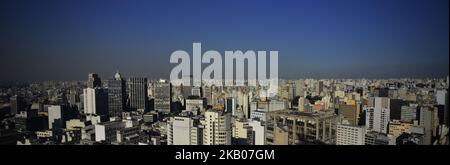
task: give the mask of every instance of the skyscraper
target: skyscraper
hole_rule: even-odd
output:
[[[425,132],[424,133],[424,144],[427,145],[431,145],[432,143],[432,138],[434,135],[434,134],[436,127],[437,124],[435,116],[436,111],[435,113],[434,107],[430,107],[426,106],[420,108],[420,118],[419,123],[420,121],[420,126],[424,128]]]
[[[231,145],[231,137],[232,133],[231,126],[231,113],[226,113],[222,111],[216,110],[208,110],[205,114],[205,127],[203,133],[203,144],[206,145]]]
[[[10,98],[11,114],[13,115],[17,114],[22,111],[25,111],[25,105],[24,98],[20,96],[16,95],[15,95]]]
[[[387,134],[388,125],[390,118],[390,111],[389,106],[390,108],[390,102],[389,98],[385,97],[376,97],[372,98],[369,98],[369,105],[365,107],[364,107],[366,111],[366,127],[368,130],[377,132]]]
[[[108,115],[108,95],[106,89],[97,87],[95,88],[87,88],[83,90],[84,104],[84,112],[87,116],[87,119],[90,120],[92,116],[96,116],[107,117]]]
[[[118,71],[115,75],[114,79],[111,79],[107,81],[108,96],[108,103],[109,117],[120,117],[122,112],[125,108],[126,104],[126,95],[127,97],[126,90],[126,84]]]
[[[225,111],[229,113],[232,113],[233,116],[237,115],[236,114],[236,102],[235,98],[231,97],[229,97],[228,99],[227,97]]]
[[[130,108],[132,111],[139,110],[144,110],[144,111],[148,110],[147,87],[147,78],[137,77],[131,77],[133,78],[129,78],[128,82],[129,94],[130,104]]]
[[[171,107],[172,97],[171,99],[172,93],[172,85],[166,81],[160,80],[159,82],[155,83],[155,88],[154,86],[155,91],[154,96],[154,109],[160,112],[167,114],[171,113]]]
[[[48,123],[49,129],[60,129],[64,128],[65,124],[66,117],[67,111],[63,106],[55,105],[53,105],[48,107]]]
[[[89,73],[87,84],[87,87],[90,88],[101,87],[101,80],[97,74],[93,73]]]

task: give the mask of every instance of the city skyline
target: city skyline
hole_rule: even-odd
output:
[[[205,50],[279,50],[279,74],[281,79],[296,79],[313,78],[317,79],[346,78],[441,78],[448,76],[449,56],[448,19],[448,1],[444,0],[426,1],[422,0],[406,1],[355,1],[351,0],[339,1],[303,1],[285,1],[281,3],[272,3],[272,1],[245,2],[237,1],[196,1],[187,3],[183,1],[74,1],[2,1],[0,18],[5,21],[0,40],[0,53],[4,62],[0,67],[1,83],[29,82],[55,80],[84,80],[87,73],[94,72],[105,78],[113,78],[114,71],[118,70],[127,77],[169,78],[170,70],[175,64],[169,64],[170,54],[177,50],[192,51],[192,42],[202,42]]]

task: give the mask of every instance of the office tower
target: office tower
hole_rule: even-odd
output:
[[[88,79],[87,82],[87,88],[92,88],[99,87],[103,86],[101,84],[101,80],[97,74],[93,73],[89,73]]]
[[[250,96],[248,92],[244,92],[240,91],[238,93],[237,101],[236,99],[237,103],[241,106],[240,107],[244,113],[244,117],[248,119],[249,118],[250,118],[251,111],[249,106],[250,102]]]
[[[365,133],[365,145],[389,145],[389,141],[390,141],[389,137],[385,134],[373,131],[372,131]]]
[[[212,87],[210,86],[204,86],[203,89],[205,89],[201,92],[203,92],[203,95],[206,99],[209,105],[211,105],[210,103],[212,100]]]
[[[108,94],[106,89],[97,87],[95,88],[89,88],[83,89],[84,105],[84,112],[87,116],[87,120],[91,120],[92,116],[96,116],[107,117],[108,115]]]
[[[418,105],[416,104],[411,104],[408,106],[402,106],[401,109],[401,121],[408,122],[415,120],[419,119],[417,117],[418,112],[417,114],[418,109],[417,111]]]
[[[157,83],[155,83],[154,104],[155,108],[154,109],[165,114],[167,114],[171,113],[171,105],[172,99],[171,95],[172,91],[172,85],[169,83],[164,81],[160,81]]]
[[[390,99],[390,120],[401,120],[401,107],[404,106],[408,105],[407,102],[401,99]]]
[[[339,124],[338,126],[337,124],[337,135],[336,144],[339,145],[365,145],[365,127],[357,126],[343,125]]]
[[[338,110],[340,116],[342,116],[344,120],[347,120],[350,126],[354,126],[358,125],[359,112],[358,107],[357,105],[350,105],[340,104],[339,111]]]
[[[208,110],[205,114],[205,125],[203,133],[203,144],[206,145],[231,145],[231,138],[232,134],[231,125],[231,113],[224,113],[223,111],[215,110]]]
[[[114,79],[111,79],[107,81],[108,96],[108,103],[109,117],[120,117],[122,113],[126,106],[126,84],[119,73],[117,72],[114,77]]]
[[[140,110],[144,110],[144,111],[148,110],[147,105],[148,107],[147,90],[147,80],[146,78],[136,77],[131,77],[133,78],[129,78],[128,83],[129,92],[130,108],[133,111]]]
[[[436,121],[434,108],[432,107],[425,106],[420,108],[420,121],[419,119],[420,124],[419,125],[423,127],[425,132],[424,133],[424,144],[427,145],[431,145],[432,143],[432,137],[434,136],[436,127],[438,123]]]
[[[227,98],[226,102],[225,111],[228,113],[232,113],[232,116],[236,116],[236,102],[235,98],[231,97],[228,97],[230,98]]]
[[[169,121],[167,123],[167,144],[170,145],[200,145],[202,144],[203,136],[202,127],[203,127],[200,123],[198,119],[196,119],[186,116],[177,116],[175,117],[171,117]]]
[[[437,105],[445,105],[446,103],[447,91],[445,90],[437,90],[436,93],[436,101]]]
[[[253,134],[252,132],[253,137],[250,139],[253,139],[253,142],[250,144],[257,145],[265,145],[265,123],[262,121],[254,120],[250,120],[248,125],[252,128]]]
[[[48,125],[49,129],[60,129],[65,128],[65,123],[68,117],[67,114],[68,116],[67,110],[69,109],[65,109],[65,107],[58,105],[53,105],[49,107],[48,108]]]
[[[289,110],[281,110],[283,111],[267,112],[266,131],[266,144],[271,145],[284,145],[307,144],[324,144],[334,144],[336,137],[336,125],[338,117],[333,110],[327,110],[321,111],[314,113],[308,113]]]
[[[11,97],[10,100],[11,114],[14,115],[20,113],[21,111],[25,111],[25,102],[23,97],[16,95],[15,95]]]
[[[441,119],[440,122],[441,123],[445,124],[448,128],[449,124],[449,104],[448,89],[446,90],[438,90],[436,93],[436,101],[438,106],[442,106],[444,107],[439,107],[440,113],[440,115],[439,115]],[[448,81],[447,82],[448,84]]]
[[[366,129],[370,131],[375,131],[377,132],[386,134],[387,132],[388,127],[388,123],[390,119],[390,114],[389,116],[390,111],[389,107],[390,103],[390,99],[385,97],[375,97],[373,98],[369,98],[369,103],[366,108],[365,106],[366,116]]]

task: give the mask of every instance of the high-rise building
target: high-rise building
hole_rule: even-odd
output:
[[[214,110],[209,110],[205,112],[205,125],[203,133],[203,144],[206,145],[231,145],[231,138],[232,134],[231,125],[231,113],[225,113],[224,111]]]
[[[225,111],[229,113],[232,113],[232,116],[236,116],[236,99],[232,97],[228,97],[230,98],[227,98],[226,102]]]
[[[313,113],[301,112],[289,110],[280,110],[282,111],[269,112],[267,113],[266,130],[266,144],[271,145],[285,145],[285,142],[290,145],[301,144],[335,144],[336,136],[336,125],[338,117],[333,110],[325,110]]]
[[[89,73],[89,74],[87,82],[87,88],[91,88],[100,87],[102,86],[101,81],[101,80],[97,74],[93,73]]]
[[[167,114],[171,113],[172,92],[172,85],[169,83],[164,81],[160,81],[154,84],[155,85],[154,90],[155,88],[154,99],[154,109],[160,112]]]
[[[53,105],[48,107],[48,125],[49,129],[60,129],[65,128],[65,123],[67,119],[68,115],[67,110],[64,106],[57,105]]]
[[[250,144],[257,145],[265,145],[265,123],[262,121],[254,120],[250,120],[249,123],[249,125],[252,129],[253,133],[251,139],[254,141]]]
[[[91,120],[92,116],[108,117],[108,94],[106,89],[97,87],[95,88],[87,88],[83,90],[84,104],[84,112],[86,115],[88,120]]]
[[[196,119],[186,116],[178,116],[174,117],[171,117],[167,124],[167,144],[170,145],[200,145],[202,144],[203,136],[203,130],[198,119]]]
[[[239,145],[245,145],[252,144],[253,140],[253,131],[251,126],[249,126],[249,124],[247,120],[239,119],[240,120],[235,120],[232,125],[233,125],[232,132],[232,144]]]
[[[358,107],[357,105],[350,105],[340,104],[339,113],[343,118],[343,119],[348,121],[349,123],[349,125],[354,126],[358,125],[359,112]]]
[[[131,77],[133,78],[129,78],[128,83],[129,92],[130,108],[132,111],[139,110],[144,110],[144,111],[148,110],[147,85],[147,78],[135,77]]]
[[[420,124],[418,124],[424,128],[424,144],[427,145],[431,145],[432,143],[432,137],[434,136],[436,127],[437,127],[438,122],[437,122],[435,117],[436,113],[433,106],[431,107],[425,106],[420,108],[420,121],[419,119]]]
[[[114,79],[111,79],[107,81],[108,96],[108,103],[109,117],[120,117],[122,113],[126,106],[126,95],[127,97],[126,90],[126,84],[118,71],[115,75]]]
[[[337,135],[336,144],[339,145],[365,145],[365,127],[358,126],[342,125],[340,123],[337,127]]]
[[[78,103],[80,102],[80,98],[79,93],[75,90],[70,90],[69,95],[69,103],[71,107],[77,106],[77,102]],[[80,108],[82,107],[77,107]]]
[[[401,121],[408,122],[415,120],[419,119],[417,117],[418,112],[417,114],[418,109],[417,111],[417,109],[418,105],[416,104],[411,104],[408,106],[402,106],[401,109]]]
[[[366,112],[366,129],[370,131],[375,131],[381,133],[387,134],[388,124],[390,119],[389,112],[390,114],[389,104],[390,106],[389,98],[385,97],[375,97],[373,98],[369,98],[369,103],[366,108],[365,106],[364,108]]]
[[[25,111],[25,102],[23,97],[16,95],[15,95],[11,97],[10,100],[11,114],[14,115],[20,113],[21,111]]]

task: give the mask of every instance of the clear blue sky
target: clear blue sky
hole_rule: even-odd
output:
[[[1,77],[0,82],[56,80],[85,80],[89,72],[98,72],[102,78],[112,77],[117,68],[126,76],[146,76],[150,78],[164,77],[168,79],[172,66],[169,62],[169,56],[173,51],[181,49],[191,52],[193,42],[202,42],[203,50],[215,49],[222,52],[226,50],[279,50],[279,75],[284,78],[363,78],[410,77],[442,77],[448,75],[449,63],[449,0],[299,0],[295,1],[279,0],[268,1],[264,0],[156,0],[26,0],[1,0],[0,5],[0,57],[1,61],[0,70]]]

